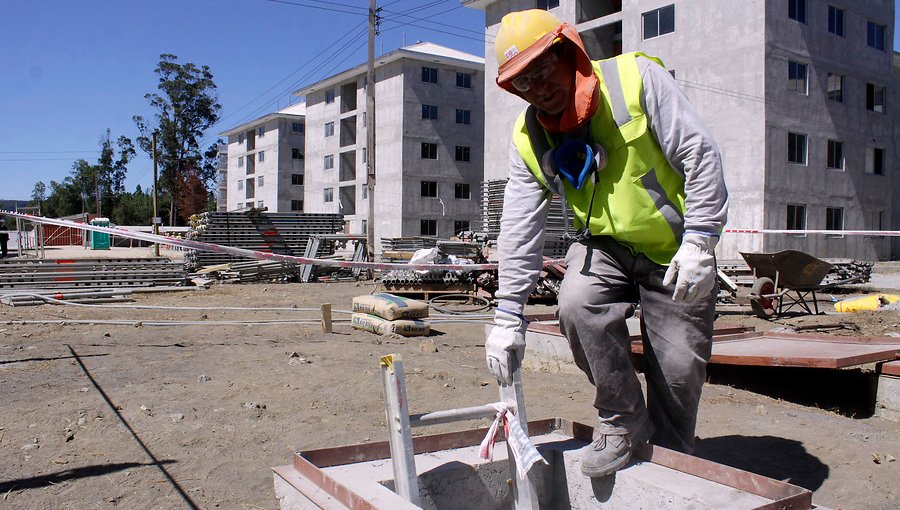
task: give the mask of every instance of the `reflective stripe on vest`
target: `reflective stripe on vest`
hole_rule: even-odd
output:
[[[588,222],[592,235],[607,235],[657,263],[667,265],[678,248],[684,231],[684,176],[670,166],[650,131],[641,105],[642,81],[636,59],[639,55],[661,63],[658,59],[639,53],[630,53],[611,59],[594,62],[594,68],[600,79],[602,103],[591,120],[591,130],[594,141],[602,144],[608,153],[608,166],[598,173],[596,186],[591,179],[579,191],[564,181],[566,196],[579,228]],[[547,188],[546,181],[539,164],[541,156],[533,147],[523,113],[516,122],[512,139],[532,174]],[[595,195],[593,208],[589,208],[591,195]],[[548,136],[542,130],[536,136]]]

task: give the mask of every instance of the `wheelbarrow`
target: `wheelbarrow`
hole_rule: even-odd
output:
[[[809,314],[819,314],[816,292],[828,287],[821,284],[826,275],[831,271],[833,265],[801,251],[787,250],[775,253],[740,253],[752,271],[755,279],[751,287],[750,298],[751,307],[756,315],[765,319],[785,313],[795,308],[800,309]]]

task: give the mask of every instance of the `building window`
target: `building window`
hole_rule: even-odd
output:
[[[239,134],[238,141],[239,144],[243,144],[245,139],[244,136],[244,134]]]
[[[365,127],[366,127],[367,123],[366,112],[363,112],[362,115],[362,126]]]
[[[833,34],[843,37],[844,35],[844,10],[833,6],[829,5],[828,10],[828,31]]]
[[[674,32],[675,28],[675,4],[658,9],[643,13],[643,39],[647,39]]]
[[[843,102],[843,88],[844,76],[842,75],[831,73],[827,73],[827,95],[828,99],[839,102]]]
[[[238,190],[243,190],[243,186],[244,184],[243,180],[238,180]]]
[[[455,199],[470,199],[471,197],[470,191],[470,187],[469,183],[455,183]]]
[[[437,198],[437,181],[421,181],[421,196],[428,198]]]
[[[438,69],[430,67],[422,66],[422,82],[429,83],[438,84]]]
[[[257,202],[257,208],[261,208],[260,209],[264,207],[264,201],[261,200]]]
[[[303,154],[299,148],[293,148],[291,149],[292,159],[300,159],[300,160],[304,159],[304,155]]]
[[[868,147],[866,154],[866,173],[877,175],[884,175],[885,159],[885,150],[881,148]]]
[[[886,46],[885,41],[886,27],[869,21],[867,24],[867,45],[878,50],[885,51]]]
[[[335,125],[333,121],[331,122],[325,123],[324,128],[324,136],[327,137],[333,136],[335,131]]]
[[[422,104],[422,119],[429,119],[436,120],[438,115],[438,108],[436,105],[432,105]]]
[[[334,198],[334,192],[333,188],[324,188],[324,202],[327,203],[333,202]]]
[[[836,208],[828,207],[826,210],[826,223],[825,230],[843,230],[844,228],[843,208]]]
[[[879,86],[871,83],[867,83],[866,88],[866,109],[873,112],[884,113],[885,89],[883,86]]]
[[[466,146],[456,146],[455,151],[455,161],[468,162],[470,161],[470,147]]]
[[[471,88],[471,81],[472,75],[468,73],[456,72],[456,86],[463,88]]]
[[[422,142],[421,147],[421,159],[437,159],[437,144],[434,143]]]
[[[259,137],[263,137],[266,131],[264,126],[260,126],[257,131],[257,136]]]
[[[304,174],[292,174],[291,177],[291,184],[294,185],[304,185]]]
[[[429,236],[437,236],[437,221],[433,219],[422,219],[420,226],[420,235]]]
[[[460,235],[460,233],[470,230],[470,222],[467,220],[458,220],[454,222],[454,235]]]
[[[335,94],[333,90],[327,90],[325,94],[325,100],[326,104],[330,104],[334,102],[335,100]]]
[[[471,111],[466,109],[456,109],[456,123],[460,124],[471,125]]]
[[[537,0],[536,4],[536,8],[539,9],[548,10],[559,7],[559,0]]]
[[[792,163],[805,165],[807,161],[807,134],[792,133],[788,133],[788,161]]]
[[[368,185],[364,184],[360,186],[361,190],[361,199],[365,201],[368,197]]]
[[[328,155],[324,156],[324,168],[325,170],[329,170],[334,168],[334,156],[332,155]]]
[[[291,211],[302,211],[303,209],[303,201],[301,200],[291,200]]]
[[[297,122],[293,122],[291,128],[292,132],[295,133],[303,134],[305,131],[305,127],[303,123]]]
[[[367,231],[368,225],[367,220],[363,219],[362,221],[361,219],[361,232],[363,233],[367,233]]]
[[[264,185],[264,176],[258,176],[257,179],[257,187],[263,187]]]
[[[259,151],[257,154],[257,161],[261,163],[262,162],[265,160],[265,152],[263,151]]]
[[[788,17],[792,19],[802,23],[806,23],[806,0],[788,0]]]
[[[243,156],[239,156],[237,159],[237,165],[239,168],[244,166],[244,158]]]
[[[844,170],[844,163],[843,146],[842,142],[832,140],[828,140],[827,145],[827,167],[833,169],[837,169]]]
[[[807,66],[808,65],[792,61],[788,61],[788,71],[789,77],[788,90],[802,94],[807,94]]]
[[[787,215],[786,230],[806,230],[806,205],[791,204],[787,204]]]

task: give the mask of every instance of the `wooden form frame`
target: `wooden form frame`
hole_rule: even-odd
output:
[[[292,473],[285,472],[285,468],[275,468],[275,472],[321,508],[348,510],[381,510],[357,494],[350,488],[332,479],[324,469],[328,467],[391,458],[389,441],[377,442],[297,452],[293,458]],[[772,501],[754,510],[808,510],[812,508],[812,494],[809,490],[781,481],[652,445],[645,445],[634,452],[640,459],[765,498]],[[413,448],[417,454],[478,445],[488,430],[484,428],[477,430],[413,437]],[[585,442],[591,442],[594,431],[593,427],[560,418],[532,421],[528,425],[531,435],[542,435],[557,432]]]

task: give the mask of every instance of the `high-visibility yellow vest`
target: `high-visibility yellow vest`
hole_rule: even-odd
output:
[[[581,190],[576,190],[567,180],[562,179],[566,197],[579,229],[587,224],[592,235],[606,235],[629,247],[636,253],[642,253],[657,264],[668,265],[679,247],[683,233],[685,205],[684,176],[670,166],[664,154],[650,131],[640,100],[643,85],[636,58],[640,55],[662,64],[658,59],[639,53],[629,53],[610,59],[594,62],[594,69],[600,80],[602,103],[591,120],[591,132],[595,143],[601,144],[607,152],[607,165],[596,175],[596,186],[593,177],[587,178]],[[527,122],[524,111],[515,124],[513,141],[531,173],[547,188],[547,184],[539,163],[542,155],[536,153],[535,146],[556,146],[556,141],[534,121]],[[543,136],[547,143],[539,139],[533,144],[527,128],[532,125],[533,136]],[[592,194],[595,202],[590,207]]]

